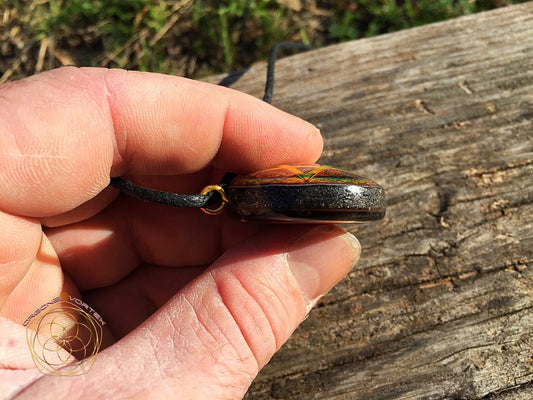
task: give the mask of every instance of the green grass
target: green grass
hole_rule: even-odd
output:
[[[246,5],[244,1],[229,1],[198,1],[194,3],[192,14],[192,22],[197,34],[196,39],[193,43],[193,48],[202,59],[214,54],[219,64],[230,70],[237,66],[242,67],[241,46],[250,47],[252,41],[256,51],[264,52],[276,42],[285,38],[289,33],[283,19],[289,18],[285,10],[277,6],[276,2],[272,0],[258,0],[252,2],[247,20],[247,26],[253,26],[253,29],[244,29],[242,43],[240,38],[242,23]]]
[[[343,0],[290,2],[278,0],[254,0],[241,37],[241,29],[246,0],[4,0],[0,0],[0,14],[4,14],[4,24],[0,26],[0,78],[12,79],[71,62],[80,65],[115,67],[177,74],[195,77],[237,69],[255,61],[266,58],[273,43],[282,40],[302,41],[318,47],[333,43],[381,34],[524,1],[498,0]],[[301,6],[284,6],[289,3]]]
[[[478,0],[421,0],[417,1],[411,0],[398,1],[394,0],[361,0],[357,1],[336,2],[339,6],[343,2],[343,7],[337,7],[328,27],[328,37],[332,40],[343,41],[363,37],[368,37],[444,20],[521,2],[524,1]]]

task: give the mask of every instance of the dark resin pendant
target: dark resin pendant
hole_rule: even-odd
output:
[[[306,222],[315,223],[366,223],[384,218],[386,208],[384,191],[376,182],[351,173],[328,166],[316,165],[286,165],[237,177],[233,180],[227,189],[229,207],[243,220],[298,223]]]

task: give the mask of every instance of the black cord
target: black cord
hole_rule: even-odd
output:
[[[279,51],[284,50],[308,50],[313,49],[313,46],[298,42],[277,42],[272,48],[268,61],[267,68],[267,76],[265,86],[265,90],[263,100],[264,101],[270,104],[272,100],[275,75],[274,77],[275,65],[277,59]]]
[[[119,177],[111,178],[110,185],[121,192],[132,197],[142,200],[167,205],[177,207],[204,208],[212,202],[216,192],[210,192],[204,195],[187,195],[161,191],[147,188],[136,185]]]

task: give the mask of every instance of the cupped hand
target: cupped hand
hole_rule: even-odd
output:
[[[289,163],[313,163],[321,153],[322,139],[315,127],[256,99],[233,90],[176,77],[118,70],[63,68],[0,86],[0,397],[52,399],[124,398],[241,399],[255,376],[308,313],[316,300],[346,274],[359,257],[359,245],[355,238],[334,226],[284,226],[243,223],[223,215],[209,216],[196,209],[181,209],[147,203],[121,196],[109,186],[110,177],[124,176],[140,185],[180,193],[195,193],[208,184],[217,183],[226,171],[245,173]],[[25,339],[24,320],[38,307],[64,292],[83,299],[105,319],[104,348],[87,374],[74,377],[43,376],[33,365]]]

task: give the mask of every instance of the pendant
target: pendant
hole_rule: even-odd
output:
[[[245,175],[237,176],[225,189],[217,185],[204,188],[202,194],[215,190],[219,193],[222,200],[217,209],[203,208],[206,213],[217,214],[227,205],[232,213],[242,220],[250,220],[266,222],[303,223],[365,223],[382,219],[385,215],[386,209],[385,194],[383,188],[373,181],[355,174],[328,166],[312,165],[285,165]]]

